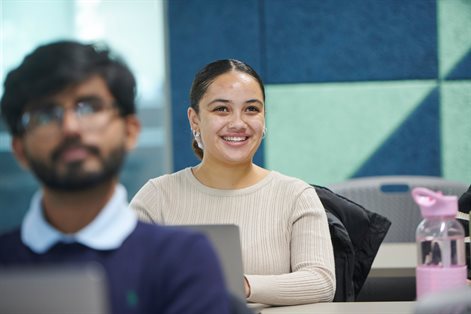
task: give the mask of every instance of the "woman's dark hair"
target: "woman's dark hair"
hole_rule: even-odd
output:
[[[115,100],[122,116],[135,113],[136,109],[135,101],[136,91],[136,83],[133,74],[124,62],[113,55],[108,48],[103,45],[83,44],[73,41],[60,41],[37,47],[31,54],[27,55],[19,66],[8,73],[4,83],[4,93],[0,101],[2,114],[10,130],[13,135],[21,135],[23,131],[19,127],[19,121],[26,106],[59,92],[68,87],[82,82],[94,75],[98,75],[103,78]]]
[[[257,72],[247,64],[241,61],[233,59],[224,59],[215,61],[207,65],[196,74],[191,87],[190,94],[190,107],[194,109],[197,114],[199,113],[199,102],[215,79],[221,75],[231,71],[237,71],[245,73],[251,76],[259,83],[263,96],[263,101],[265,101],[265,91],[263,82]],[[195,139],[193,139],[192,146],[194,152],[201,160],[203,157],[203,150],[199,148]]]

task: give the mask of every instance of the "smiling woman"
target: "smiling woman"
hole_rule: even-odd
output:
[[[218,76],[207,89],[197,106],[193,106],[188,109],[188,116],[192,131],[199,135],[198,139],[203,149],[196,150],[197,154],[203,158],[202,167],[195,168],[195,175],[204,175],[204,168],[208,169],[219,164],[225,164],[251,167],[253,157],[261,142],[265,125],[264,99],[259,83],[251,76],[243,72],[231,71]],[[227,182],[227,188],[236,188],[247,183],[241,182]],[[224,182],[214,182],[215,187],[220,186]],[[205,181],[202,177],[199,181]],[[259,178],[253,178],[256,182]],[[207,185],[213,185],[210,181]],[[264,172],[258,173],[263,175]]]
[[[190,126],[194,135],[193,148],[201,160],[200,164],[169,175],[165,175],[151,180],[141,188],[131,202],[131,206],[143,220],[163,224],[236,224],[240,230],[244,266],[245,292],[248,301],[273,305],[289,305],[332,301],[335,291],[335,277],[333,253],[325,211],[314,189],[308,184],[298,179],[265,169],[253,163],[253,158],[262,141],[265,131],[265,95],[263,81],[250,66],[240,61],[228,59],[212,62],[195,75],[190,94],[190,107],[187,112]]]

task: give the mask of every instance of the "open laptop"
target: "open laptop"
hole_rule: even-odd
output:
[[[100,266],[94,263],[80,266],[54,267],[29,267],[0,268],[0,313],[18,314],[43,313],[53,314],[76,313],[89,313],[104,314],[109,313],[109,308],[106,287],[106,278],[104,272]]]
[[[223,224],[201,225],[179,225],[176,227],[188,228],[203,233],[211,242],[216,251],[223,269],[226,285],[229,291],[240,300],[242,301],[246,300],[244,286],[244,275],[241,248],[240,235],[238,226],[231,224]],[[267,305],[258,303],[248,303],[247,306],[255,313],[259,313],[262,309],[267,307]]]
[[[241,249],[239,229],[238,226],[230,224],[215,224],[213,225],[179,225],[176,227],[188,228],[202,233],[209,239],[216,251],[223,269],[226,284],[229,291],[242,300],[245,300],[245,293],[244,289],[242,256]]]

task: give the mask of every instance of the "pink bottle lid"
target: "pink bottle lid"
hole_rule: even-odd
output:
[[[432,217],[445,216],[456,216],[458,209],[458,200],[457,196],[443,195],[441,191],[436,192],[422,187],[417,187],[412,190],[412,196],[414,200],[420,207],[421,213],[424,218]]]

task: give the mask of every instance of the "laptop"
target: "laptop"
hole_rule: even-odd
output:
[[[238,226],[230,224],[215,224],[211,225],[178,225],[177,227],[187,228],[204,234],[211,242],[219,258],[222,268],[228,290],[233,294],[242,300],[245,300],[245,293],[244,286],[242,257],[239,230]]]
[[[106,278],[103,270],[99,265],[93,263],[80,266],[29,267],[0,268],[0,313],[22,314],[39,313],[57,314],[72,313],[91,313],[104,314],[109,313],[109,307],[106,289]]]
[[[204,234],[211,242],[219,258],[226,284],[229,291],[241,301],[246,301],[243,276],[244,276],[241,248],[240,235],[238,226],[231,224],[223,224],[201,225],[177,225],[177,227],[187,228]],[[248,308],[252,310],[254,314],[261,313],[262,308],[263,309],[269,306],[259,303],[247,303]]]

